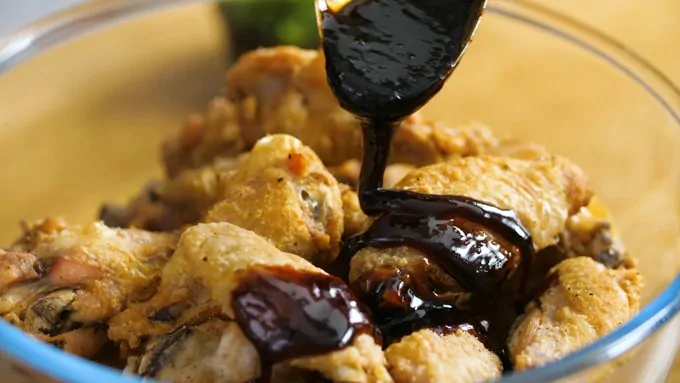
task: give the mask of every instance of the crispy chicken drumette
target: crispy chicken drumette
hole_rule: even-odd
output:
[[[109,319],[123,310],[132,302],[147,299],[154,291],[160,272],[174,249],[177,238],[171,234],[156,234],[134,229],[126,230],[109,228],[101,223],[94,223],[83,227],[67,225],[63,220],[48,219],[28,228],[21,239],[6,251],[0,251],[0,315],[35,337],[58,346],[67,351],[87,357],[94,356],[106,340],[106,325]]]
[[[548,278],[548,288],[535,301],[529,304],[523,317],[519,318],[509,340],[509,352],[514,368],[521,371],[537,367],[558,359],[587,345],[625,322],[638,311],[642,283],[642,279],[638,271],[633,269],[610,269],[588,257],[578,257],[563,261],[552,270]]]
[[[249,344],[255,340],[243,336],[245,330],[237,320],[239,312],[235,310],[235,293],[243,279],[249,272],[284,266],[296,272],[309,273],[333,278],[300,257],[282,252],[254,233],[227,223],[210,223],[191,227],[183,233],[176,252],[164,271],[157,294],[147,302],[128,309],[112,321],[108,336],[124,343],[130,348],[143,350],[141,357],[131,359],[131,370],[149,377],[161,378],[178,382],[233,382],[232,375],[244,381],[260,376],[264,362]],[[284,367],[315,372],[334,382],[390,382],[382,351],[369,334],[357,334],[348,346],[339,350],[312,356],[297,356],[276,363]],[[330,306],[326,310],[329,316],[336,315]],[[184,371],[175,367],[179,366],[192,366]],[[234,374],[221,375],[226,370]],[[232,340],[234,345],[227,347]]]

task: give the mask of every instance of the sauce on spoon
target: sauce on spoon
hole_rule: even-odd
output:
[[[505,338],[514,318],[514,298],[519,294],[534,251],[531,238],[514,213],[464,196],[429,195],[400,190],[382,189],[382,179],[388,160],[392,138],[399,123],[420,108],[440,90],[467,48],[481,17],[486,0],[353,0],[341,7],[331,7],[323,0],[318,0],[319,17],[329,85],[342,106],[362,121],[364,152],[359,187],[359,199],[364,213],[378,217],[366,232],[347,241],[341,257],[346,260],[365,247],[411,246],[419,249],[456,279],[466,291],[453,304],[415,287],[425,285],[424,276],[371,272],[353,283],[354,289],[370,303],[377,323],[386,339],[392,340],[423,327],[470,329],[493,350],[501,355]],[[386,315],[380,315],[386,295],[399,297],[404,305]]]

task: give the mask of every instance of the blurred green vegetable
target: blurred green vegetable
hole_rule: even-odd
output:
[[[316,48],[319,42],[316,21],[315,9],[313,0],[219,0],[220,7],[231,33],[237,56],[247,51],[260,47],[265,47],[279,45],[295,45],[305,48]]]

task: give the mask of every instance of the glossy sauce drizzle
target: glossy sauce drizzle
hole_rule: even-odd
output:
[[[342,106],[362,120],[364,151],[359,187],[359,197],[364,213],[378,217],[366,232],[347,241],[340,259],[348,259],[364,247],[408,246],[418,248],[454,278],[464,290],[455,299],[439,297],[428,284],[427,273],[405,274],[401,269],[368,271],[351,285],[369,305],[387,343],[421,327],[432,327],[440,331],[462,329],[474,333],[495,351],[502,354],[502,346],[515,314],[514,304],[521,293],[524,277],[533,257],[533,241],[514,213],[464,196],[429,195],[400,190],[386,190],[382,188],[383,175],[388,161],[392,137],[400,121],[416,111],[439,91],[464,52],[477,25],[485,4],[484,0],[354,0],[337,12],[322,8],[320,16],[328,82]]]
[[[241,276],[239,284],[232,294],[232,306],[236,322],[258,351],[263,362],[271,364],[302,356],[322,354],[345,347],[350,344],[357,334],[373,332],[373,325],[346,284],[338,278],[318,272],[298,270],[287,267],[257,267],[249,269]]]

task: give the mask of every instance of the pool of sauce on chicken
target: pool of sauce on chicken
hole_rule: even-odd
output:
[[[237,321],[268,363],[340,349],[350,344],[356,335],[371,332],[384,347],[419,329],[428,328],[442,334],[454,331],[468,331],[504,359],[505,340],[517,313],[516,308],[533,255],[533,241],[514,213],[465,196],[430,195],[401,190],[389,190],[382,187],[383,175],[388,162],[392,137],[400,122],[420,108],[439,91],[465,51],[482,13],[486,0],[353,0],[338,9],[319,9],[319,16],[328,82],[341,105],[362,121],[364,151],[359,186],[361,209],[376,220],[365,232],[346,241],[338,260],[347,263],[361,249],[406,246],[418,249],[455,279],[462,288],[455,298],[441,296],[429,283],[427,273],[386,268],[373,270],[353,281],[350,290],[333,276],[282,269],[258,270],[246,276],[234,295],[234,309]],[[322,303],[341,315],[335,323],[320,317],[288,322],[282,310],[298,311],[311,303]],[[262,311],[268,305],[274,308],[271,323],[261,323]],[[379,331],[372,332],[370,316]],[[273,327],[268,331],[260,331],[263,325]],[[367,304],[370,314],[360,308]],[[351,320],[353,314],[363,319]]]

